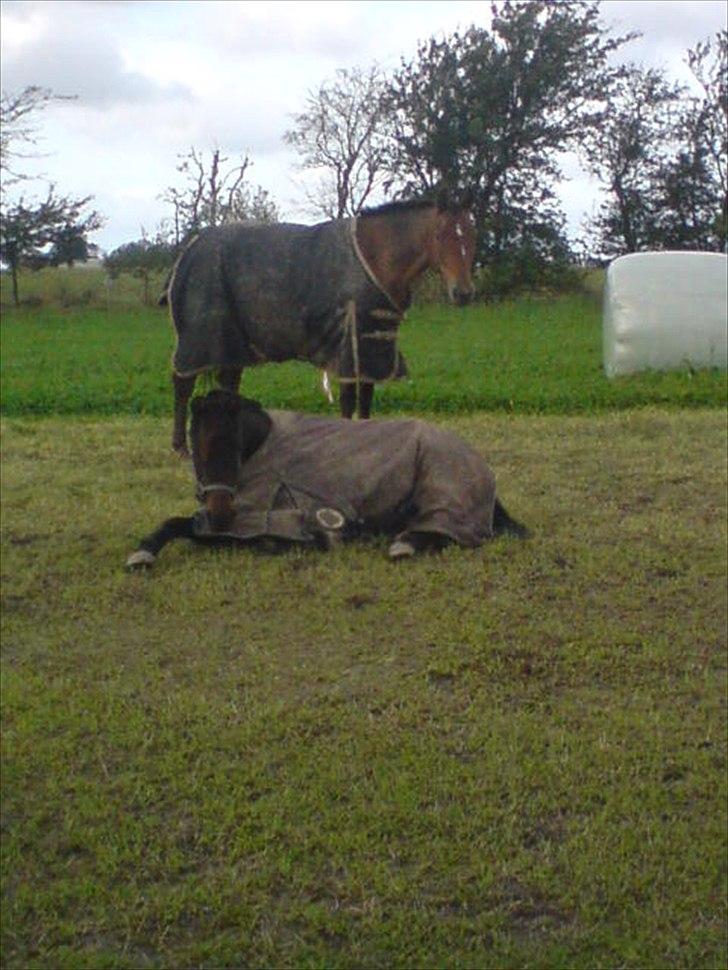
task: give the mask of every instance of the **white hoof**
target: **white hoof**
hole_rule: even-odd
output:
[[[129,569],[149,568],[154,564],[156,556],[147,550],[139,549],[129,555],[126,561],[126,567]]]
[[[415,555],[416,549],[410,542],[403,540],[397,540],[391,544],[388,551],[389,558],[392,560],[397,560]]]

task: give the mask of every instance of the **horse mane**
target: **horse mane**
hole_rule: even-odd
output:
[[[455,197],[448,192],[441,190],[437,193],[429,196],[403,200],[389,201],[377,206],[364,208],[358,215],[359,218],[413,212],[436,207],[441,211],[456,214],[462,209],[470,208],[471,200],[467,192],[462,198]]]
[[[217,419],[232,418],[237,422],[232,428],[237,427],[236,435],[240,461],[245,461],[260,447],[269,434],[272,424],[270,416],[257,401],[242,397],[238,393],[224,389],[214,389],[204,395],[193,399],[191,408],[193,427],[193,453],[194,449],[195,428],[199,427],[200,421],[209,418]],[[231,425],[226,425],[226,431],[231,431]]]
[[[216,412],[236,414],[242,409],[258,412],[263,410],[261,406],[257,401],[242,397],[235,392],[224,389],[213,389],[204,395],[196,397],[191,401],[191,409],[194,415],[201,416]]]
[[[434,207],[438,204],[434,198],[420,198],[418,199],[401,200],[386,202],[374,207],[368,207],[361,210],[358,215],[359,218],[411,212]]]

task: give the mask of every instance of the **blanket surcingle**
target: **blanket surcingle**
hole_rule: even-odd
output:
[[[266,537],[311,544],[324,531],[339,530],[343,535],[382,532],[404,538],[412,533],[440,534],[465,547],[476,547],[492,535],[496,496],[494,476],[483,458],[463,440],[450,432],[418,420],[371,420],[356,422],[271,410],[272,429],[261,447],[241,465],[237,481],[236,516],[226,536],[243,541]],[[212,531],[204,508],[195,515],[194,534],[203,539],[222,535]]]
[[[205,230],[189,244],[178,260],[169,285],[168,300],[178,339],[172,362],[177,375],[187,376],[226,367],[242,367],[270,361],[303,360],[332,371],[340,381],[382,381],[406,375],[406,367],[397,345],[397,330],[404,311],[398,309],[367,272],[354,243],[355,220],[343,220],[313,225],[239,223]]]

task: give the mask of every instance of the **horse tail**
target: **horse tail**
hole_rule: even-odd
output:
[[[493,528],[494,535],[508,534],[520,538],[529,538],[531,534],[527,527],[513,519],[496,497],[494,509]]]

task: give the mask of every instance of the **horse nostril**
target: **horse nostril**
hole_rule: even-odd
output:
[[[454,294],[454,301],[458,307],[468,305],[472,301],[473,295],[472,290],[456,290]]]

